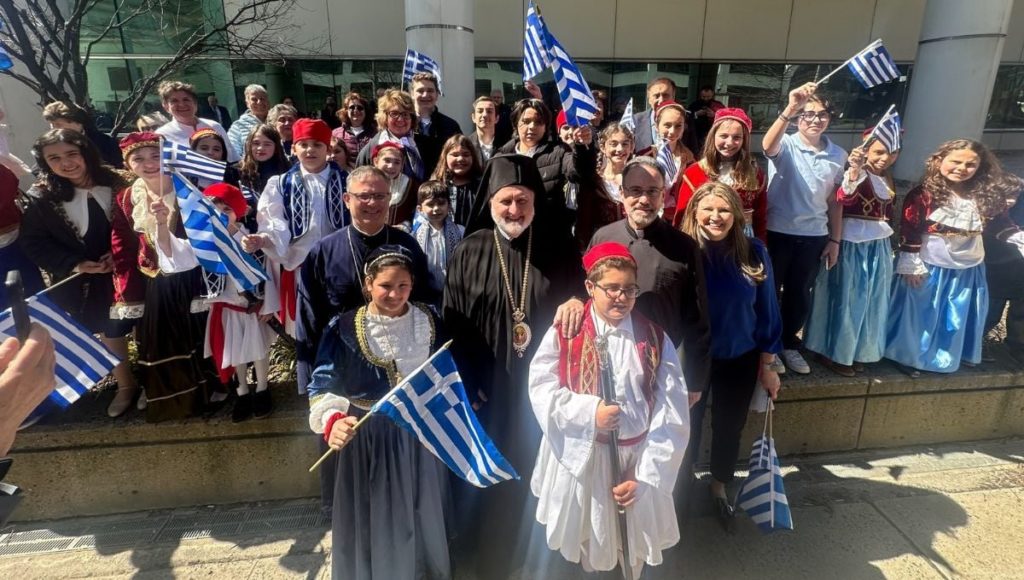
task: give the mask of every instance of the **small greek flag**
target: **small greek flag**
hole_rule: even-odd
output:
[[[901,123],[899,115],[895,109],[895,105],[891,105],[890,107],[872,130],[872,131],[865,143],[865,147],[873,139],[877,139],[886,146],[889,153],[894,153],[901,149]]]
[[[411,83],[413,76],[418,73],[424,72],[432,74],[437,78],[438,92],[443,93],[442,86],[440,65],[434,60],[426,54],[415,51],[411,49],[407,49],[404,66],[403,75],[403,83],[407,85]]]
[[[8,70],[13,67],[13,62],[8,54],[4,48],[3,44],[0,42],[0,71]],[[0,20],[0,32],[4,32],[6,27],[6,26],[3,20]]]
[[[633,109],[633,98],[631,97],[628,102],[619,123],[619,125],[628,129],[634,133],[636,129],[633,117],[634,114]]]
[[[188,148],[181,144],[170,141],[162,138],[162,158],[163,170],[165,174],[172,174],[172,170],[176,170],[182,175],[219,182],[223,181],[225,177],[226,163],[214,160]]]
[[[547,33],[549,53],[551,60],[551,64],[563,109],[566,113],[568,124],[574,126],[581,125],[580,119],[588,121],[596,116],[598,105],[580,70],[559,42],[548,29]]]
[[[660,147],[655,161],[665,170],[666,186],[667,187],[674,183],[678,168],[674,157],[671,151],[671,147],[668,142],[664,142]]]
[[[83,326],[50,300],[43,292],[26,299],[30,319],[45,328],[50,334],[55,347],[56,361],[56,388],[32,415],[37,416],[53,410],[65,409],[111,372],[120,360],[112,353]],[[17,334],[11,308],[0,313],[0,341]]]
[[[871,88],[883,83],[898,79],[901,75],[892,57],[883,45],[879,38],[873,42],[849,60],[847,65],[852,73],[865,88]]]
[[[172,172],[171,175],[188,239],[201,266],[209,272],[226,275],[234,281],[241,290],[254,290],[258,284],[267,280],[268,276],[253,256],[243,251],[238,241],[229,234],[225,223],[212,204],[195,186],[176,172]]]
[[[756,525],[765,533],[783,529],[793,530],[793,523],[790,508],[787,501],[779,462],[772,437],[768,434],[764,434],[753,443],[749,464],[749,473],[740,490],[737,505],[744,510]]]
[[[427,449],[446,464],[452,471],[474,486],[486,487],[512,479],[519,479],[519,475],[501,454],[481,426],[469,402],[452,356],[445,345],[418,369],[371,407],[370,412],[385,415],[416,436]]]
[[[531,0],[528,8],[524,30],[523,80],[527,81],[537,76],[549,67],[551,63],[548,53],[546,35],[547,37],[546,27],[540,15],[539,10]]]

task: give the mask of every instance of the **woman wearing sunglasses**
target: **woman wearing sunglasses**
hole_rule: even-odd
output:
[[[360,151],[377,133],[376,123],[372,116],[368,115],[369,109],[368,102],[363,96],[356,92],[350,92],[344,98],[342,107],[337,110],[337,117],[342,125],[332,131],[332,138],[341,140],[344,144],[346,151],[346,158],[353,161]]]

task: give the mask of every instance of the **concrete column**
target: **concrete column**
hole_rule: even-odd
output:
[[[458,121],[465,132],[471,128],[469,119],[472,103],[475,98],[474,29],[473,0],[405,0],[406,43],[408,48],[427,54],[441,65],[444,92],[439,101],[439,110]]]
[[[905,147],[894,170],[896,179],[915,181],[923,175],[925,159],[944,141],[955,138],[981,139],[1013,5],[1013,0],[986,0],[982,2],[966,2],[962,0],[928,0],[924,15],[916,60],[913,69],[905,115]]]

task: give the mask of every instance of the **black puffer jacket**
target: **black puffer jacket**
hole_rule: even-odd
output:
[[[556,221],[571,229],[575,219],[575,211],[567,208],[566,197],[566,187],[568,183],[579,184],[584,181],[584,176],[593,176],[596,172],[596,150],[594,145],[575,145],[571,148],[562,143],[549,138],[539,144],[533,156],[541,175],[545,189],[539,201],[546,205],[546,216],[560,216]],[[499,149],[498,154],[515,154],[518,139],[513,139]]]

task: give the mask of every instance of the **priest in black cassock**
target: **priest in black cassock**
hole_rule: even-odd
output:
[[[412,254],[415,281],[429,280],[426,256],[414,238],[408,233],[387,225],[390,196],[389,181],[383,172],[372,166],[362,166],[349,173],[343,198],[353,223],[323,238],[311,250],[301,268],[297,291],[296,341],[297,381],[303,389],[308,384],[322,333],[334,316],[358,308],[366,303],[362,290],[366,256],[383,244],[397,244],[408,249]],[[323,512],[329,517],[334,486],[335,465],[332,457],[320,468]],[[414,283],[412,300],[437,304],[436,292],[427,283]],[[321,440],[321,452],[326,451],[326,444]]]
[[[531,411],[527,388],[529,364],[544,333],[556,320],[575,327],[580,323],[583,302],[575,299],[562,308],[558,307],[572,297],[584,296],[582,260],[572,237],[535,204],[536,194],[545,190],[534,159],[518,155],[493,156],[485,169],[473,218],[481,228],[463,240],[452,257],[445,286],[443,315],[445,324],[454,341],[452,349],[466,389],[489,436],[522,477],[487,489],[459,494],[457,509],[473,520],[463,527],[458,552],[475,557],[478,578],[529,577],[527,549],[531,533],[538,527],[542,556],[548,557],[542,531],[534,521],[536,502],[528,488],[542,433]]]

